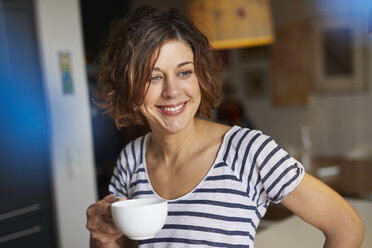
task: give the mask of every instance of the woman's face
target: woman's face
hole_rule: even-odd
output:
[[[153,131],[159,131],[165,133],[176,133],[185,129],[192,123],[199,106],[201,99],[201,95],[198,81],[195,74],[193,53],[189,45],[182,41],[176,40],[167,41],[160,49],[159,55],[156,61],[152,72],[150,85],[144,99],[143,103],[140,107],[140,111],[144,115]]]

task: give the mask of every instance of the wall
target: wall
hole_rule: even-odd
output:
[[[89,205],[96,201],[97,191],[96,187],[91,124],[86,74],[83,50],[82,33],[80,19],[79,0],[54,1],[42,0],[34,0],[36,15],[36,25],[38,34],[39,48],[48,103],[51,122],[51,133],[52,175],[54,191],[54,199],[58,236],[60,248],[88,247],[89,234],[85,227],[86,219],[85,211]],[[63,94],[58,55],[60,51],[68,51],[71,56],[71,67],[74,90],[72,94]]]

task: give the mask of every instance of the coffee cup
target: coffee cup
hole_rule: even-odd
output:
[[[136,240],[140,240],[147,239],[152,237],[159,231],[160,231],[166,221],[168,209],[167,201],[163,199],[151,198],[145,199],[133,199],[121,201],[114,202],[111,206],[112,214],[113,219],[116,226],[124,235],[130,239]]]

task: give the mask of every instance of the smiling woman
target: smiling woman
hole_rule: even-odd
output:
[[[159,54],[161,46],[167,41],[176,39],[184,42],[196,57],[189,60],[195,67],[194,72],[198,77],[202,98],[197,114],[210,118],[214,109],[220,100],[220,92],[222,83],[221,72],[221,61],[211,48],[207,39],[192,23],[189,19],[183,19],[183,15],[176,10],[169,10],[166,14],[145,8],[140,8],[127,19],[120,19],[113,24],[106,48],[103,52],[104,62],[99,74],[99,80],[102,86],[98,96],[101,101],[99,105],[111,115],[119,128],[134,124],[143,124],[144,120],[139,110],[153,72],[158,71],[154,64]],[[147,14],[151,12],[152,23],[142,17]]]
[[[199,114],[208,118],[219,101],[221,86],[221,70],[209,42],[187,17],[176,10],[159,10],[149,7],[140,7],[127,18],[118,21],[113,27],[105,52],[105,60],[100,76],[102,105],[115,120],[118,126],[147,122],[151,128],[151,132],[129,143],[120,153],[109,187],[110,195],[89,207],[87,211],[87,227],[91,234],[91,247],[128,247],[132,245],[142,247],[193,247],[197,246],[226,247],[253,247],[257,227],[270,202],[283,204],[306,221],[323,231],[326,237],[326,247],[358,247],[363,237],[363,226],[358,215],[348,203],[330,188],[305,173],[303,166],[277,145],[274,140],[259,131],[237,126],[230,127],[199,118]],[[162,229],[151,238],[132,242],[115,227],[110,210],[111,204],[122,198],[129,199],[154,198],[168,201],[168,216]]]

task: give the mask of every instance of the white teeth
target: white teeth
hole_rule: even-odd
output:
[[[185,104],[182,104],[176,107],[165,107],[164,109],[167,111],[171,111],[171,112],[179,110],[181,108],[183,108],[181,107]]]

